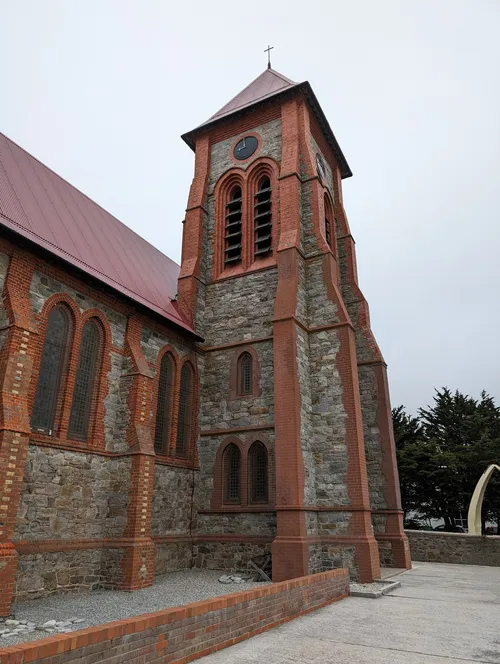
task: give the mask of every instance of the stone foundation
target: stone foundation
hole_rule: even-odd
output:
[[[195,566],[199,568],[214,569],[245,572],[248,568],[248,562],[251,558],[266,554],[271,556],[271,543],[225,542],[199,542],[194,549],[194,558]]]

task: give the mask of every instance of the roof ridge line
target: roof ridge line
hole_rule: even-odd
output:
[[[99,203],[94,200],[88,195],[80,189],[71,183],[31,153],[2,132],[0,130],[0,136],[1,136],[14,145],[56,176],[60,180],[77,191],[94,205],[100,208],[105,213],[140,239],[145,242],[159,253],[170,261],[175,265],[180,268],[180,265],[150,242],[139,234],[133,229],[116,217]]]

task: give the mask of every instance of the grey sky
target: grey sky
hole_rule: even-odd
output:
[[[254,0],[250,3],[149,0],[0,0],[0,60],[2,67],[0,102],[0,130],[174,259],[180,261],[181,225],[193,169],[193,155],[179,135],[204,121],[266,68],[266,44],[274,44],[273,67],[295,81],[309,80],[355,175],[344,183],[344,201],[357,248],[360,284],[370,303],[373,327],[388,364],[393,405],[404,403],[412,410],[432,400],[433,388],[445,385],[477,395],[483,387],[500,400],[499,304],[500,140],[500,0],[340,0],[299,2],[295,0]]]

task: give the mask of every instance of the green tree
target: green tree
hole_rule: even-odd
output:
[[[433,405],[419,409],[417,417],[409,415],[402,405],[392,411],[403,506],[406,515],[410,510],[428,518],[443,518],[448,529],[453,529],[455,519],[460,513],[466,514],[473,491],[480,476],[490,463],[500,463],[500,410],[489,395],[483,392],[479,401],[457,391],[453,394],[447,387],[436,391]],[[483,522],[488,518],[500,524],[500,479],[494,476],[484,497]]]

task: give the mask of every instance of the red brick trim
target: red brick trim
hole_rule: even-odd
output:
[[[260,266],[258,265],[249,267],[247,271],[243,273],[241,271],[234,274],[230,274],[222,276],[207,281],[205,285],[212,285],[224,281],[232,279],[238,278],[249,273],[252,273],[274,270],[276,269],[276,265],[272,264],[274,265]]]
[[[344,598],[349,595],[349,583],[347,570],[341,568],[224,596],[97,626],[75,632],[53,636],[30,643],[0,649],[0,664],[11,664],[22,661],[26,664],[49,664],[57,658],[58,664],[64,664],[77,659],[83,662],[92,656],[105,664],[115,662],[118,656],[123,663],[138,664],[154,657],[176,664],[184,664],[273,628],[295,618]]]
[[[251,425],[243,427],[238,427],[222,429],[216,429],[206,430],[200,431],[199,436],[222,436],[230,434],[242,433],[246,432],[261,431],[274,429],[274,425],[272,424],[270,425]]]
[[[231,358],[230,375],[229,399],[232,400],[252,398],[261,396],[262,392],[260,385],[261,374],[259,357],[256,351],[251,345],[245,344],[238,347],[238,350],[233,353]],[[252,357],[252,388],[250,393],[244,394],[240,393],[241,378],[240,373],[240,359],[246,352]]]
[[[256,159],[246,171],[236,166],[222,175],[217,182],[214,189],[214,211],[215,227],[213,253],[214,257],[212,275],[212,281],[238,276],[246,272],[275,266],[276,262],[276,251],[278,242],[279,214],[279,191],[278,178],[279,168],[277,163],[269,157],[261,157]],[[257,191],[258,181],[265,175],[270,178],[271,186],[273,251],[271,256],[261,259],[254,260],[254,234],[253,230],[254,216],[253,211],[254,195]],[[225,268],[224,263],[224,215],[229,195],[234,186],[240,186],[242,193],[242,258],[241,263],[233,267]]]

